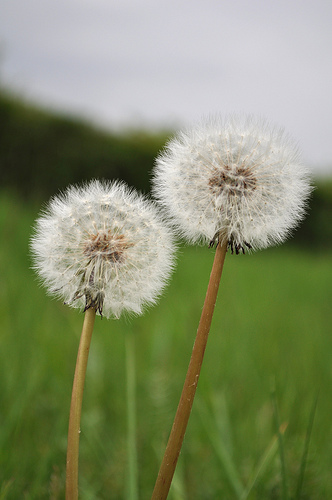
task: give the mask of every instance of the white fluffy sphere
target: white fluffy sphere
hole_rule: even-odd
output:
[[[224,121],[219,117],[201,122],[192,128],[180,133],[167,144],[165,149],[157,159],[154,174],[154,194],[166,209],[172,221],[178,229],[181,235],[191,242],[213,242],[226,239],[230,247],[238,253],[248,248],[258,249],[282,242],[304,216],[306,203],[311,190],[308,171],[301,163],[297,147],[282,130],[270,126],[264,121],[250,117],[232,117]]]
[[[119,317],[124,310],[140,314],[145,304],[153,303],[161,292],[172,270],[174,253],[174,246],[171,233],[161,218],[155,204],[118,182],[113,183],[94,181],[82,187],[71,187],[62,195],[53,198],[45,211],[37,221],[31,245],[35,269],[50,293],[60,297],[68,304],[85,310],[90,307],[106,317]]]

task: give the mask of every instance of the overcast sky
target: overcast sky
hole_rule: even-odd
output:
[[[142,125],[148,127],[183,126],[194,122],[203,115],[238,112],[258,114],[284,127],[299,143],[305,161],[316,171],[332,172],[332,0],[43,0],[2,0],[0,10],[0,77],[3,82],[18,90],[25,96],[45,105],[80,115],[112,128]]]

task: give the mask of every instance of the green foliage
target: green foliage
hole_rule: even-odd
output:
[[[300,251],[289,245],[244,256],[227,255],[214,318],[192,413],[169,500],[234,499],[240,484],[246,487],[247,500],[282,499],[282,478],[271,399],[271,384],[275,385],[280,422],[283,429],[284,459],[290,498],[294,498],[303,464],[303,455],[313,401],[319,395],[301,491],[303,499],[332,498],[331,472],[332,462],[331,394],[332,386],[331,357],[332,350],[331,269],[331,253]],[[39,207],[24,203],[8,193],[0,197],[1,266],[0,291],[0,497],[7,500],[48,498],[56,500],[64,497],[67,428],[72,382],[83,315],[46,296],[29,267],[28,241]],[[97,320],[90,352],[83,405],[80,453],[80,499],[117,500],[125,498],[128,474],[126,423],[126,397],[125,334],[132,332],[136,336],[137,436],[139,498],[150,497],[180,394],[196,331],[213,258],[213,249],[192,247],[181,249],[175,274],[159,304],[138,318],[125,318],[118,321]]]
[[[121,179],[143,192],[149,192],[151,171],[157,154],[161,150],[170,134],[164,133],[154,134],[142,131],[138,131],[114,134],[99,130],[79,120],[40,110],[8,95],[0,90],[0,183],[2,187],[13,189],[26,199],[38,199],[45,201],[60,190],[64,189],[70,184],[80,183],[94,178]],[[332,246],[332,179],[317,182],[310,201],[308,216],[294,234],[293,243],[326,250]]]
[[[314,190],[311,198],[307,217],[295,234],[295,240],[297,244],[302,244],[310,247],[314,249],[332,249],[332,227],[331,223],[332,217],[332,178],[329,179],[316,181]]]
[[[166,140],[166,134],[150,134],[139,130],[116,135],[99,130],[83,122],[64,116],[57,115],[42,111],[0,92],[0,185],[10,187],[26,197],[38,196],[45,200],[61,189],[66,188],[69,184],[78,183],[94,178],[121,179],[140,190],[147,192],[150,188],[150,173],[154,163],[154,159]]]

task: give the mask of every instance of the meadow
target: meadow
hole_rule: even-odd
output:
[[[326,250],[299,248],[289,243],[282,246],[248,255],[227,255],[209,340],[193,409],[175,477],[169,496],[170,500],[275,499],[286,498],[283,488],[287,482],[288,498],[295,498],[310,417],[316,398],[317,403],[310,440],[301,499],[332,499],[332,398],[332,326],[331,289],[332,254]],[[140,500],[150,498],[181,391],[203,303],[214,251],[206,248],[180,246],[177,266],[168,287],[156,306],[147,310],[141,318],[125,317],[119,320],[97,319],[91,345],[84,396],[80,444],[80,499],[128,499],[128,469],[126,393],[126,347],[128,340],[134,344],[136,372],[136,407],[138,490]],[[64,495],[68,416],[73,376],[83,315],[48,297],[31,270],[28,245],[32,225],[41,207],[31,202],[25,204],[14,196],[2,193],[0,199],[0,483],[0,500],[62,499]],[[284,461],[278,445],[276,415],[281,425],[283,436]]]

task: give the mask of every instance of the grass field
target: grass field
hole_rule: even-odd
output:
[[[306,433],[313,403],[318,398],[303,487],[303,499],[332,499],[332,335],[331,280],[332,254],[299,250],[285,246],[244,256],[227,255],[214,318],[193,410],[172,488],[169,496],[170,500],[223,499],[281,499],[283,483],[271,392],[275,389],[280,422],[288,426],[284,434],[285,465],[290,499],[295,497]],[[127,499],[128,465],[126,419],[126,337],[135,341],[137,398],[136,407],[139,498],[144,500],[150,497],[184,380],[213,259],[213,249],[189,247],[179,250],[178,264],[169,286],[156,307],[150,309],[141,317],[107,321],[97,318],[89,359],[83,406],[80,452],[80,499]],[[0,201],[1,260],[0,295],[0,499],[62,499],[64,495],[67,423],[74,369],[83,315],[49,298],[38,284],[29,266],[28,242],[39,207],[25,206],[12,197],[2,195]],[[244,490],[256,474],[258,479],[249,493]]]

